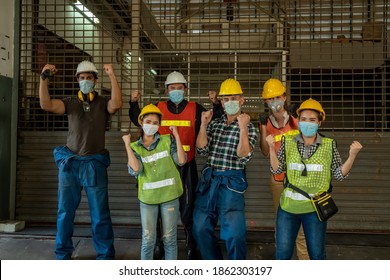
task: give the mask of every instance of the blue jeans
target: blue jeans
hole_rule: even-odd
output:
[[[300,226],[302,225],[306,239],[308,252],[311,260],[322,260],[326,259],[326,234],[327,222],[320,222],[315,212],[304,214],[294,214],[286,212],[279,207],[277,212],[276,229],[276,259],[281,260],[291,259],[294,249],[295,242]]]
[[[55,251],[57,259],[70,259],[74,248],[72,240],[76,210],[80,204],[82,187],[84,187],[87,197],[89,206],[92,230],[93,243],[97,254],[96,259],[114,259],[115,254],[114,245],[114,237],[108,201],[108,190],[107,167],[99,161],[86,162],[77,160],[71,160],[66,168],[61,168],[59,172],[58,203],[57,224],[56,247]],[[86,178],[92,175],[87,172],[83,172],[85,163],[91,167],[91,162],[94,169],[94,173],[96,177],[96,184],[92,186],[85,186]]]
[[[236,170],[221,172],[209,170],[207,173],[203,173],[200,181],[198,184],[195,202],[193,232],[195,238],[203,259],[208,260],[215,260],[224,259],[221,250],[218,244],[218,240],[215,235],[215,230],[219,218],[220,222],[220,238],[225,241],[228,260],[242,260],[246,259],[246,229],[244,192],[247,186],[244,171]]]
[[[164,203],[154,205],[146,204],[140,202],[140,208],[142,227],[141,260],[153,260],[153,256],[156,237],[156,227],[159,210],[160,210],[162,222],[162,236],[165,254],[165,260],[177,260],[177,224],[179,216],[179,198],[171,201]]]

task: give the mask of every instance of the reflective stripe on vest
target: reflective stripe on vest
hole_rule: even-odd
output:
[[[168,151],[163,151],[149,156],[143,157],[141,158],[142,162],[147,163],[151,162],[156,161],[159,159],[161,159],[165,157],[169,156]]]
[[[155,182],[148,183],[144,183],[142,187],[143,187],[144,190],[155,189],[164,187],[168,186],[173,185],[175,184],[175,180],[174,178],[170,178],[168,179],[167,179]]]
[[[161,122],[161,126],[169,126],[186,127],[190,127],[191,125],[191,121],[187,120],[162,120]]]
[[[323,165],[319,164],[306,164],[306,170],[309,171],[315,171],[319,172],[323,171]],[[305,165],[304,164],[296,163],[289,163],[288,167],[287,168],[291,170],[295,170],[302,171],[305,169]]]
[[[188,145],[182,145],[184,151],[186,152],[190,151],[190,146]]]
[[[289,189],[286,189],[286,191],[284,193],[285,196],[294,200],[301,200],[299,201],[309,200],[308,198],[301,194],[297,192],[294,192]],[[312,196],[314,195],[310,194],[308,195]]]
[[[275,142],[280,142],[283,136],[294,135],[295,135],[299,134],[299,130],[290,130],[290,131],[282,133],[283,134],[276,135],[274,136]]]

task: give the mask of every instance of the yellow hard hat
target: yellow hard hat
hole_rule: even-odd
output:
[[[230,95],[238,95],[243,94],[243,92],[240,83],[234,79],[230,78],[228,79],[227,79],[223,82],[222,83],[220,87],[219,96]]]
[[[326,116],[321,104],[317,101],[311,98],[305,100],[296,111],[299,117],[301,111],[306,109],[318,111],[322,116],[322,121],[324,121]]]
[[[161,116],[162,119],[163,115],[163,114],[160,109],[156,106],[152,104],[151,104],[144,106],[141,112],[138,117],[138,122],[141,126],[142,122],[142,116],[147,115],[145,114],[150,114],[152,113],[157,114]]]
[[[286,91],[286,87],[284,86],[280,80],[274,78],[270,78],[272,79],[267,80],[263,87],[262,98],[264,99],[268,99],[276,97],[283,95]]]

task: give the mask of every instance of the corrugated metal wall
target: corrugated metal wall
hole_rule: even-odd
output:
[[[343,159],[347,157],[350,143],[355,139],[359,139],[364,146],[348,179],[342,182],[334,182],[334,197],[340,209],[338,214],[329,221],[329,230],[340,231],[385,232],[390,231],[390,217],[389,213],[390,205],[390,166],[389,153],[382,148],[390,145],[390,134],[386,133],[359,132],[351,133],[340,132],[335,133],[325,131],[326,136],[336,139]],[[55,223],[56,219],[57,199],[57,171],[52,154],[53,147],[64,144],[66,136],[65,132],[22,132],[19,137],[18,169],[17,218],[32,223]],[[109,132],[107,136],[107,147],[110,151],[112,163],[109,169],[109,193],[111,211],[115,225],[140,225],[138,202],[135,181],[127,173],[125,150],[123,146],[120,132]],[[248,166],[247,171],[249,187],[246,193],[246,210],[248,230],[268,230],[273,228],[273,211],[270,192],[269,164],[257,148],[254,158]],[[76,223],[89,223],[89,212],[87,203],[84,195],[77,213]],[[199,171],[204,163],[204,158],[198,158]]]
[[[56,223],[57,171],[52,154],[54,146],[65,144],[67,119],[44,112],[39,108],[38,92],[40,68],[46,63],[55,63],[60,70],[49,85],[52,97],[61,98],[74,94],[78,87],[73,72],[81,59],[89,59],[97,64],[99,72],[99,91],[106,95],[109,91],[109,82],[101,70],[104,63],[113,63],[123,94],[124,108],[112,117],[106,139],[112,162],[109,172],[109,190],[113,222],[118,225],[140,225],[135,181],[127,174],[126,157],[120,135],[129,131],[136,133],[137,129],[131,126],[127,112],[131,89],[143,90],[142,105],[166,99],[163,83],[167,74],[174,70],[183,72],[189,80],[190,88],[187,98],[211,108],[206,92],[210,89],[218,90],[219,84],[228,77],[238,78],[244,90],[246,101],[244,110],[251,115],[253,122],[257,123],[257,114],[265,109],[260,97],[262,86],[271,75],[285,81],[292,102],[297,104],[311,96],[321,101],[327,113],[323,134],[336,139],[345,161],[350,143],[354,139],[361,141],[364,147],[349,178],[343,182],[334,182],[334,197],[341,211],[329,222],[329,229],[336,231],[390,231],[389,211],[390,207],[390,156],[385,147],[390,144],[390,122],[388,41],[390,25],[388,21],[389,1],[352,1],[322,1],[199,1],[139,1],[96,1],[23,0],[22,5],[19,106],[19,131],[16,218],[31,223]],[[270,190],[269,160],[263,158],[257,146],[254,158],[248,166],[247,171],[250,187],[246,193],[248,230],[273,229],[274,219]],[[84,196],[76,217],[76,223],[89,223],[88,206]],[[199,171],[205,159],[198,158]]]

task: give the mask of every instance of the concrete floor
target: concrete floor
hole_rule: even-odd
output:
[[[55,227],[43,227],[27,227],[20,231],[13,233],[0,233],[0,260],[51,260],[55,259],[54,249],[55,247]],[[327,233],[327,255],[329,260],[390,260],[390,234]],[[114,227],[115,239],[116,259],[121,260],[138,260],[140,257],[140,238],[141,232],[139,228],[121,227]],[[275,248],[272,231],[265,232],[249,232],[247,237],[248,243],[248,247],[247,260],[274,260]],[[95,252],[92,243],[90,228],[86,226],[79,226],[75,228],[74,239],[75,250],[73,255],[73,259],[80,260],[91,260],[95,259]],[[179,260],[186,260],[184,236],[181,229],[178,237],[179,251]],[[222,248],[224,248],[222,241],[221,243]]]

